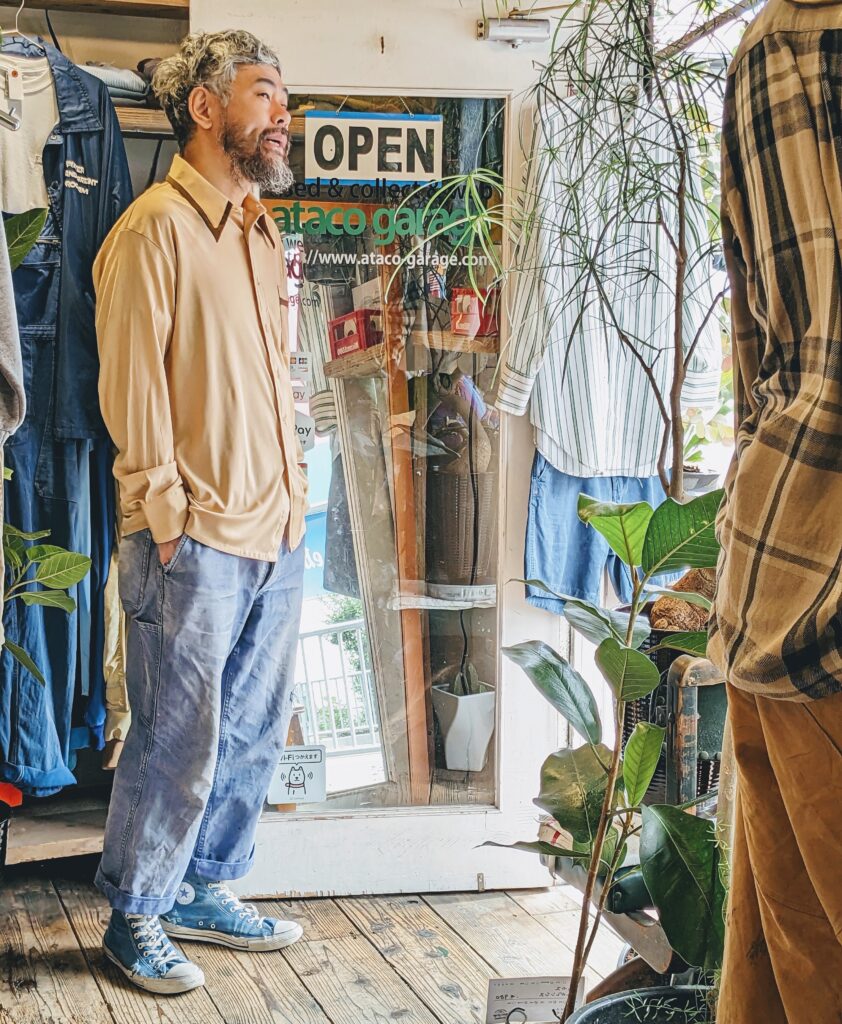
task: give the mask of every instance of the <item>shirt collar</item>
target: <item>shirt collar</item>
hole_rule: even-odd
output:
[[[91,76],[80,70],[58,50],[39,39],[37,43],[20,34],[2,38],[2,53],[31,58],[47,58],[53,77],[59,116],[59,131],[64,134],[79,132],[102,131],[103,122],[91,103],[90,92],[85,80],[91,82]]]
[[[167,181],[194,206],[218,242],[233,206],[232,202],[186,160],[177,153],[173,160]],[[272,246],[276,248],[276,228],[269,221],[265,207],[253,196],[247,194],[244,204],[244,218],[247,232],[253,224],[257,224]]]

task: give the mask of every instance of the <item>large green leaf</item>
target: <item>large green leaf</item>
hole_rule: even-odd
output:
[[[74,552],[63,553],[50,556],[38,564],[35,580],[50,589],[66,589],[80,582],[89,571],[92,559]]]
[[[598,501],[584,494],[580,494],[578,501],[578,513],[581,520],[601,533],[611,547],[628,566],[637,566],[641,564],[647,528],[654,512],[653,507],[645,502],[629,504],[617,504]]]
[[[595,658],[597,665],[612,689],[617,699],[621,701],[629,701],[648,695],[659,685],[660,674],[656,665],[642,652],[620,644],[614,638],[609,637],[601,643],[597,650]]]
[[[599,743],[601,738],[601,723],[595,699],[587,683],[579,673],[544,641],[527,641],[506,648],[502,651],[516,664],[520,666],[539,691],[579,734],[592,743]]]
[[[3,528],[4,536],[12,536],[28,540],[35,540],[48,537],[52,531],[48,530],[32,532],[25,532],[7,523],[3,523]]]
[[[545,760],[541,770],[541,792],[534,802],[553,817],[560,827],[568,832],[577,843],[592,843],[597,831],[608,780],[608,769],[611,759],[611,751],[600,743],[596,746],[588,745],[573,749],[564,749],[552,754]]]
[[[48,557],[54,555],[67,553],[66,549],[53,545],[46,544],[44,545],[34,545],[27,549],[26,554],[31,562],[44,561]]]
[[[530,579],[521,581],[527,585],[544,592],[564,602],[563,614],[573,628],[596,646],[609,636],[615,637],[619,642],[624,643],[630,614],[601,608],[590,602],[556,592],[540,580]],[[645,616],[638,616],[635,623],[632,646],[639,647],[649,635],[651,628]]]
[[[724,940],[724,891],[719,870],[720,851],[716,844],[715,823],[670,806],[644,806],[640,856],[644,880],[659,914],[659,919],[671,947],[691,966],[712,970],[721,967]]]
[[[615,855],[620,837],[620,830],[613,826],[608,829],[606,833],[600,858],[599,874],[603,875],[607,872]],[[576,854],[586,859],[590,864],[593,848],[593,842],[587,843],[574,843],[574,850]],[[625,844],[619,855],[617,867],[622,865],[628,853],[627,847]]]
[[[685,504],[680,504],[670,497],[656,509],[649,523],[642,552],[642,565],[647,574],[656,575],[687,568],[711,568],[716,566],[720,547],[714,534],[714,522],[724,493],[721,489],[701,496]]]
[[[489,846],[541,855],[559,857],[565,857],[580,860],[585,860],[589,859],[587,852],[564,849],[542,841],[524,841],[508,844],[487,841],[481,846]]]
[[[26,545],[23,539],[14,535],[9,534],[5,534],[3,540],[3,549],[6,562],[15,568],[21,568],[26,557],[27,553]]]
[[[38,683],[45,687],[46,682],[42,674],[30,656],[25,650],[6,638],[3,645],[8,649],[11,655],[26,669],[31,673]]]
[[[629,806],[634,807],[640,804],[651,783],[658,765],[666,732],[665,728],[646,722],[638,722],[628,740],[623,755],[623,779]]]
[[[11,266],[13,271],[20,265],[40,235],[46,221],[47,213],[46,209],[37,208],[8,218],[5,223],[5,229]]]
[[[55,590],[47,591],[27,591],[20,593],[21,600],[27,605],[39,605],[59,608],[68,613],[72,613],[76,607],[76,603],[72,597],[62,591]]]
[[[706,656],[707,649],[708,635],[706,631],[691,631],[687,632],[677,632],[670,635],[649,650],[650,655],[653,651],[664,649],[676,650],[702,657]]]

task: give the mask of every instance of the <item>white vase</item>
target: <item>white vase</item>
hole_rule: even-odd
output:
[[[446,767],[451,770],[479,772],[485,767],[489,744],[494,731],[496,692],[488,686],[480,693],[461,696],[449,692],[447,685],[441,684],[432,687],[432,701],[443,739]]]

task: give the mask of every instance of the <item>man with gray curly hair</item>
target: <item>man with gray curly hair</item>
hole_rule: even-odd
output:
[[[94,270],[102,413],[117,450],[114,470],[120,489],[122,524],[118,584],[128,623],[127,679],[133,719],[115,777],[97,882],[113,911],[103,942],[105,954],[138,987],[164,995],[185,992],[204,983],[203,971],[173,948],[169,935],[250,951],[279,949],[302,936],[299,924],[263,917],[225,884],[248,873],[253,863],[255,828],[288,731],[302,595],[306,488],[290,381],[285,260],[278,232],[258,198],[259,190],[278,193],[290,188],[288,98],[277,55],[246,31],[193,34],[156,70],[153,85],[181,147],[165,181],[147,190],[118,221],[99,253]]]

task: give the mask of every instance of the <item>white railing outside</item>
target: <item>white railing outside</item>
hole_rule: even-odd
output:
[[[296,702],[305,708],[301,721],[305,744],[324,744],[331,754],[358,753],[380,749],[380,732],[369,645],[364,619],[355,619],[300,634],[296,675]]]

